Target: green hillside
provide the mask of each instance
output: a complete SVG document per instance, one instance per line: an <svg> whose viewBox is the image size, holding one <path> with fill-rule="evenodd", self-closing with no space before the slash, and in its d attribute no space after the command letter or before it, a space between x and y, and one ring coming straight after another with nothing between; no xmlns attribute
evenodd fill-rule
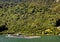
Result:
<svg viewBox="0 0 60 42"><path fill-rule="evenodd" d="M60 29L56 28L59 27L60 24L60 22L58 26L57 24L58 20L60 21L60 2L59 4L60 0L59 2L56 2L56 0L48 0L50 1L46 0L32 0L28 1L28 0L24 2L18 2L20 3L16 2L18 3L12 2L0 2L0 34L10 34L21 33L23 35L32 35L30 36L35 35L40 35L38 36L43 35L58 35L60 33ZM3 29L6 28L8 29Z"/></svg>

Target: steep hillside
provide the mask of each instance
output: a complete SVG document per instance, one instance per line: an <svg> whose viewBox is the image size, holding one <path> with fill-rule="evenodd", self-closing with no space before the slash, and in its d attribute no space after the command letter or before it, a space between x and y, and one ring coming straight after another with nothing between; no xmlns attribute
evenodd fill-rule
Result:
<svg viewBox="0 0 60 42"><path fill-rule="evenodd" d="M60 8L59 7L60 7L60 3L59 3L60 1L56 2L56 0L24 0L24 2L22 1L22 2L20 2L21 0L18 1L16 0L11 1L11 0L6 0L7 2L1 2L1 1L5 1L5 0L0 0L0 30L1 30L0 34L15 34L15 33L20 33L24 35L59 35L60 32L60 29L56 28L60 26L60 22L59 21L60 21ZM17 1L17 2L14 3L14 1ZM17 2L19 2L18 4ZM59 25L57 25L58 23ZM5 29L6 28L6 30ZM9 2L8 1L9 1Z"/></svg>

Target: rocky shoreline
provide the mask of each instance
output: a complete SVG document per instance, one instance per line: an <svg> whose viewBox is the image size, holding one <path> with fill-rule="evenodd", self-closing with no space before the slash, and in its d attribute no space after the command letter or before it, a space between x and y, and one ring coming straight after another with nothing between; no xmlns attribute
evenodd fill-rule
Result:
<svg viewBox="0 0 60 42"><path fill-rule="evenodd" d="M5 37L17 38L29 38L27 39L34 38L40 38L42 36L29 36L17 35L13 35L9 34Z"/></svg>

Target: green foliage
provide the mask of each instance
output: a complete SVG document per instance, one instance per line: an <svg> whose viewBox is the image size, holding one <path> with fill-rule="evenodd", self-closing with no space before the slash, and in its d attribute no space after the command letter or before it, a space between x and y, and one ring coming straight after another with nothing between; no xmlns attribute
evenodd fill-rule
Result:
<svg viewBox="0 0 60 42"><path fill-rule="evenodd" d="M7 31L5 31L6 33L19 33L20 32L21 34L24 34L24 35L58 35L58 34L60 31L55 26L56 25L56 22L58 19L60 19L60 13L59 10L60 10L60 8L59 8L60 6L59 6L60 4L57 4L58 6L57 8L56 7L53 7L52 3L51 4L49 3L50 5L49 5L50 7L49 8L47 4L44 3L46 1L43 2L43 6L41 2L40 5L38 4L39 3L39 1L38 2L34 2L32 1L31 3L30 2L26 2L26 3L22 2L21 3L8 3L8 2L5 3L3 2L3 3L0 3L2 8L0 8L0 26L2 26L2 25L6 25L8 29ZM55 8L58 10L55 10ZM55 31L55 30L57 30ZM3 6L2 5L3 5ZM42 6L41 6L42 5ZM54 5L55 6L55 5ZM4 32L3 32L4 33Z"/></svg>

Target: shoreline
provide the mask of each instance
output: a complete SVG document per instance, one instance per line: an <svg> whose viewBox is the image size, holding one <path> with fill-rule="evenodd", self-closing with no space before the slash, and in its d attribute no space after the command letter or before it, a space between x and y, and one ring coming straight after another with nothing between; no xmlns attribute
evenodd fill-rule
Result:
<svg viewBox="0 0 60 42"><path fill-rule="evenodd" d="M34 38L41 38L41 36L28 36L16 35L11 35L9 34L5 37L17 38L29 38L27 39Z"/></svg>

